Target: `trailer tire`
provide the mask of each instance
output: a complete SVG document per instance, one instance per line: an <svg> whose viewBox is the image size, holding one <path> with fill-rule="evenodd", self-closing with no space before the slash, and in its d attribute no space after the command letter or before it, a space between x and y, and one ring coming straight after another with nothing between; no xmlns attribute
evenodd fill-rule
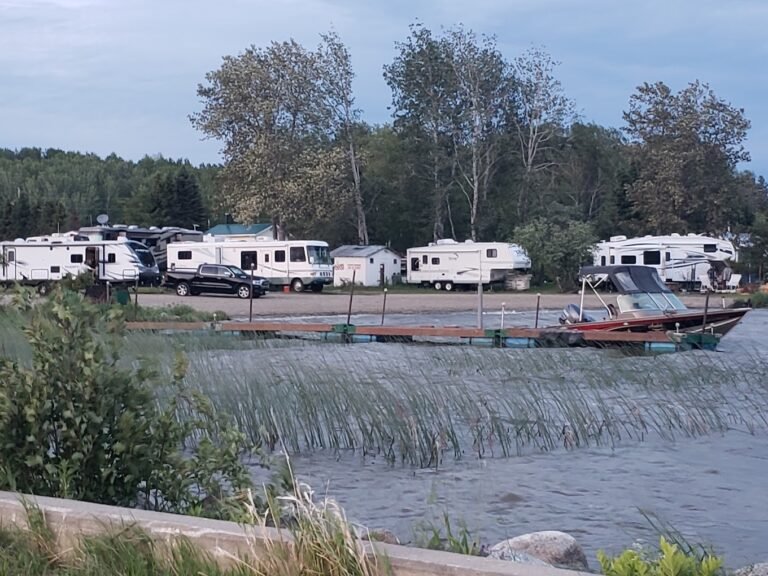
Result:
<svg viewBox="0 0 768 576"><path fill-rule="evenodd" d="M449 281L447 281L444 286L445 291L449 291L449 292L453 290L454 286L453 282Z"/></svg>
<svg viewBox="0 0 768 576"><path fill-rule="evenodd" d="M246 285L241 285L240 287L239 285L237 292L237 296L242 299L246 299L250 298L250 288Z"/></svg>
<svg viewBox="0 0 768 576"><path fill-rule="evenodd" d="M442 290L443 286L441 282L437 281L438 282L434 282L433 287L434 285L435 290L439 291Z"/></svg>
<svg viewBox="0 0 768 576"><path fill-rule="evenodd" d="M298 278L295 278L291 283L291 287L294 292L303 292L304 288L304 284L302 280Z"/></svg>
<svg viewBox="0 0 768 576"><path fill-rule="evenodd" d="M185 297L190 295L191 293L189 285L185 282L180 282L176 287L176 293L178 296Z"/></svg>

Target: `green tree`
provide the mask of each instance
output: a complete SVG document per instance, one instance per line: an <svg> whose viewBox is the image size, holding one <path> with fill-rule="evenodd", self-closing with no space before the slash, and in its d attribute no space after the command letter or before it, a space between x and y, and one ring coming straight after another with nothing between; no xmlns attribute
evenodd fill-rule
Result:
<svg viewBox="0 0 768 576"><path fill-rule="evenodd" d="M591 256L596 240L593 229L590 224L571 220L540 217L523 226L515 228L514 241L526 250L532 261L532 270L536 282L554 281L560 290L572 289L576 284L579 268L586 263L591 263Z"/></svg>

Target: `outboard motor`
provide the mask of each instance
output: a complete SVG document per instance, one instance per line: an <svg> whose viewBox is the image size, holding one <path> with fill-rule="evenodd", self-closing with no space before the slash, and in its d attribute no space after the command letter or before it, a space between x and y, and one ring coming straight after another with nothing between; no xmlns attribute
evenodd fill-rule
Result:
<svg viewBox="0 0 768 576"><path fill-rule="evenodd" d="M580 321L580 313L581 311L579 306L575 304L568 304L563 310L563 311L559 318L560 324L573 324L581 322L592 322L593 318L584 313Z"/></svg>

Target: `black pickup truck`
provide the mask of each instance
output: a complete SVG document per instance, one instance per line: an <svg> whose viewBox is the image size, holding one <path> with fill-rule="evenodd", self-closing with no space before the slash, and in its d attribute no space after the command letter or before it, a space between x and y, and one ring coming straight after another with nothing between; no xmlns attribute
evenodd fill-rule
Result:
<svg viewBox="0 0 768 576"><path fill-rule="evenodd" d="M251 276L236 266L213 264L202 264L195 270L168 270L165 275L165 284L175 288L176 294L180 296L197 295L202 293L235 294L240 298L247 299L251 297L251 291L253 291L253 297L257 298L265 294L269 289L269 282L265 278L257 276Z"/></svg>

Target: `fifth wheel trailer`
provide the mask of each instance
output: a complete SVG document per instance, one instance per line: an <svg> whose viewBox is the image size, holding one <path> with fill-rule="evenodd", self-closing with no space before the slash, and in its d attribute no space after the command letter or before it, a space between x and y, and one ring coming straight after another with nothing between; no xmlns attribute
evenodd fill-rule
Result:
<svg viewBox="0 0 768 576"><path fill-rule="evenodd" d="M531 266L531 261L524 249L516 244L497 242L475 242L468 240L462 243L446 238L425 246L407 249L407 270L406 279L407 283L431 286L438 290L452 290L459 285L471 286L479 283L486 284L504 283L510 276L527 273Z"/></svg>
<svg viewBox="0 0 768 576"><path fill-rule="evenodd" d="M92 273L97 282L117 284L134 283L138 280L142 284L158 284L160 278L159 271L153 256L147 247L140 243L124 239L112 241L95 242L50 236L26 240L20 239L0 243L0 283L5 285L20 284L34 286L44 290L51 282L59 281L68 276L75 277L83 273Z"/></svg>

